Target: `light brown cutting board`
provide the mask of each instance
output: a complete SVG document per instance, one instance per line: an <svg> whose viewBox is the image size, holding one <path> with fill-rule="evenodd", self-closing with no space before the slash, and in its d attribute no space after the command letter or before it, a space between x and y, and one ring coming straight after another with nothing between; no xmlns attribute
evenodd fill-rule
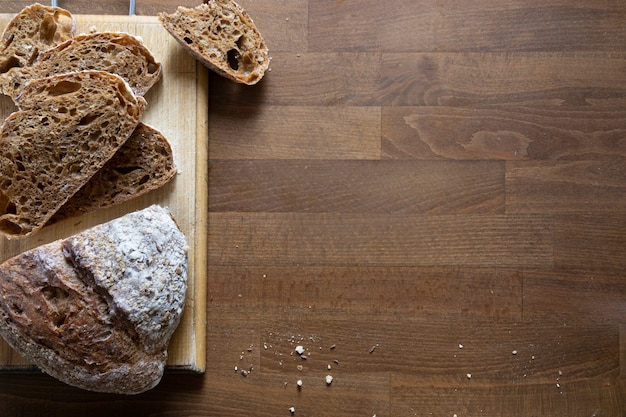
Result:
<svg viewBox="0 0 626 417"><path fill-rule="evenodd" d="M122 31L140 36L156 58L163 66L162 78L145 96L148 105L142 121L160 130L170 140L179 172L172 182L161 189L124 204L78 218L70 219L48 227L28 238L17 240L0 239L0 262L26 250L79 232L87 228L156 203L169 208L187 238L190 247L188 289L185 310L180 324L170 344L169 350L168 369L187 370L201 372L205 370L206 342L206 291L207 269L206 260L207 238L207 198L208 164L207 158L208 126L208 71L188 55L160 24L156 17L138 16L105 16L75 15L77 34L92 31ZM34 368L13 350L0 337L0 370L16 371ZM15 108L11 100L6 97L0 97L0 117L4 120ZM0 14L0 31L14 15Z"/></svg>

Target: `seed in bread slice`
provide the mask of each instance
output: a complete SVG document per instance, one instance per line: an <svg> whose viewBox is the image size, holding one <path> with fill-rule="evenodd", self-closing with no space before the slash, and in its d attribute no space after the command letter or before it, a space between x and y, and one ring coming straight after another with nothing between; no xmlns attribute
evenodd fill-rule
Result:
<svg viewBox="0 0 626 417"><path fill-rule="evenodd" d="M138 37L122 32L97 32L93 33L78 35L59 44L39 54L38 59L30 66L19 68L15 68L0 76L0 92L15 98L27 83L33 79L42 78L67 72L75 72L85 70L95 70L111 72L120 76L126 80L136 95L143 96L158 80L161 74L161 65Z"/></svg>
<svg viewBox="0 0 626 417"><path fill-rule="evenodd" d="M161 187L171 180L178 171L174 163L172 148L163 134L156 129L143 123L139 123L132 135L108 162L75 194L61 207L47 223L49 225L62 219L86 214L96 210L119 204Z"/></svg>
<svg viewBox="0 0 626 417"><path fill-rule="evenodd" d="M0 51L0 73L4 73L15 67L25 67L31 65L41 52L50 48L70 38L74 35L75 22L71 13L61 8L44 6L38 3L26 7L11 20L4 30L1 38Z"/></svg>
<svg viewBox="0 0 626 417"><path fill-rule="evenodd" d="M86 390L122 394L137 394L153 388L163 375L169 341L180 321L185 302L188 264L186 240L167 208L152 206L87 230L69 238L53 242L25 252L4 262L0 267L0 333L13 348L50 375L66 383Z"/></svg>
<svg viewBox="0 0 626 417"><path fill-rule="evenodd" d="M172 14L160 13L158 16L161 23L170 34L193 56L209 68L222 75L237 82L249 85L255 84L261 80L269 66L270 60L264 39L256 27L253 21L244 9L232 0L210 0L194 8L186 8L181 6Z"/></svg>
<svg viewBox="0 0 626 417"><path fill-rule="evenodd" d="M139 122L146 103L144 99L134 95L126 82L120 76L100 71L82 71L33 80L18 97L18 110L10 115L0 128L0 232L10 237L24 237L43 227L53 214L93 176L117 151L130 136Z"/></svg>

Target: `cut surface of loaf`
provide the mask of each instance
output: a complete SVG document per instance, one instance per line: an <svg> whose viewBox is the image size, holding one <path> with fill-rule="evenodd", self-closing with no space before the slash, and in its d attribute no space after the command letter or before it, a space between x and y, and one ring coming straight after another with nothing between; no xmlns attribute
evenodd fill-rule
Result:
<svg viewBox="0 0 626 417"><path fill-rule="evenodd" d="M117 151L126 141L138 124L146 103L144 99L134 95L125 81L120 76L98 71L82 71L33 80L18 97L18 110L10 115L0 128L0 232L10 237L24 237L43 227L53 214L93 176Z"/></svg>
<svg viewBox="0 0 626 417"><path fill-rule="evenodd" d="M167 208L152 206L87 230L72 237L35 248L4 262L0 267L0 332L11 346L48 374L66 383L86 390L123 394L137 394L155 387L163 375L169 341L179 323L184 306L187 278L187 242Z"/></svg>
<svg viewBox="0 0 626 417"><path fill-rule="evenodd" d="M75 72L85 70L94 70L105 71L116 74L125 79L136 95L143 96L158 80L161 74L161 65L138 37L122 32L94 32L96 33L78 35L61 43L50 49L39 54L38 58L32 65L21 68L15 68L0 76L0 92L15 98L29 81L67 72Z"/></svg>
<svg viewBox="0 0 626 417"><path fill-rule="evenodd" d="M75 194L61 207L49 221L48 225L62 219L81 215L124 202L161 187L171 180L177 172L170 144L159 130L140 122L130 137L108 162Z"/></svg>
<svg viewBox="0 0 626 417"><path fill-rule="evenodd" d="M161 23L170 34L190 53L207 67L224 76L237 82L250 85L255 84L261 80L269 66L270 60L264 39L256 27L253 21L244 9L232 0L210 0L194 8L186 8L181 6L172 14L160 13L158 16Z"/></svg>
<svg viewBox="0 0 626 417"><path fill-rule="evenodd" d="M9 23L3 31L0 47L0 74L6 72L15 67L25 67L31 65L41 52L50 48L74 36L75 23L71 13L61 8L44 6L38 3L23 8Z"/></svg>

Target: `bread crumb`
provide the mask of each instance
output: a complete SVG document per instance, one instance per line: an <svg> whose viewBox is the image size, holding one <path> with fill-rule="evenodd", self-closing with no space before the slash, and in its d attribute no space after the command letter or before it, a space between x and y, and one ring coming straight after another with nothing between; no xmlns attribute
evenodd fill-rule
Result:
<svg viewBox="0 0 626 417"><path fill-rule="evenodd" d="M295 407L291 407L290 406L289 411L292 415L295 414Z"/></svg>
<svg viewBox="0 0 626 417"><path fill-rule="evenodd" d="M472 374L471 373L467 373L466 375L468 379L471 379L472 378Z"/></svg>
<svg viewBox="0 0 626 417"><path fill-rule="evenodd" d="M301 388L303 384L303 382L300 378L299 380L297 380L296 384L298 388Z"/></svg>
<svg viewBox="0 0 626 417"><path fill-rule="evenodd" d="M300 345L298 345L294 350L300 355L302 355L305 351L304 347Z"/></svg>
<svg viewBox="0 0 626 417"><path fill-rule="evenodd" d="M333 381L333 377L331 375L327 375L325 379L327 385L331 385Z"/></svg>
<svg viewBox="0 0 626 417"><path fill-rule="evenodd" d="M512 353L512 355L517 355L518 351L517 350L513 350Z"/></svg>

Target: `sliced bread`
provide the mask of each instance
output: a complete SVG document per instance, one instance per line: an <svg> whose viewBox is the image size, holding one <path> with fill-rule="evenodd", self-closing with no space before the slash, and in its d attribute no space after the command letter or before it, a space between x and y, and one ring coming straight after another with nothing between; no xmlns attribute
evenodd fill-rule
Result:
<svg viewBox="0 0 626 417"><path fill-rule="evenodd" d="M24 237L43 227L55 212L72 196L111 158L130 136L139 122L146 104L143 98L135 96L125 81L119 76L100 71L81 71L32 80L18 97L17 101L19 110L11 114L0 128L0 233L13 237Z"/></svg>
<svg viewBox="0 0 626 417"><path fill-rule="evenodd" d="M25 67L31 65L40 53L70 38L74 35L75 24L72 14L66 10L56 7L49 7L36 3L25 8L14 17L3 31L0 47L0 74L6 72L15 67Z"/></svg>
<svg viewBox="0 0 626 417"><path fill-rule="evenodd" d="M74 72L84 70L94 70L105 71L119 75L127 81L136 95L143 96L158 80L161 74L161 65L143 43L141 39L127 33L113 32L96 32L89 34L78 35L59 44L39 54L38 59L30 66L15 68L0 76L0 92L15 98L27 83L33 79L46 77L67 72Z"/></svg>
<svg viewBox="0 0 626 417"><path fill-rule="evenodd" d="M143 123L139 123L132 135L111 159L75 194L60 208L48 222L48 225L65 218L86 214L96 210L121 203L161 187L171 180L178 171L174 163L172 148L167 140L160 131Z"/></svg>
<svg viewBox="0 0 626 417"><path fill-rule="evenodd" d="M157 206L151 206L65 239L32 249L6 261L0 267L0 333L12 347L48 374L68 384L87 390L121 394L138 394L156 386L163 375L169 341L179 323L184 308L188 268L186 240L167 209Z"/></svg>
<svg viewBox="0 0 626 417"><path fill-rule="evenodd" d="M158 16L161 23L170 34L193 56L209 68L222 75L237 82L249 85L255 84L261 80L269 66L270 60L264 39L247 13L242 7L232 0L210 0L194 8L179 7L173 14L160 13Z"/></svg>

